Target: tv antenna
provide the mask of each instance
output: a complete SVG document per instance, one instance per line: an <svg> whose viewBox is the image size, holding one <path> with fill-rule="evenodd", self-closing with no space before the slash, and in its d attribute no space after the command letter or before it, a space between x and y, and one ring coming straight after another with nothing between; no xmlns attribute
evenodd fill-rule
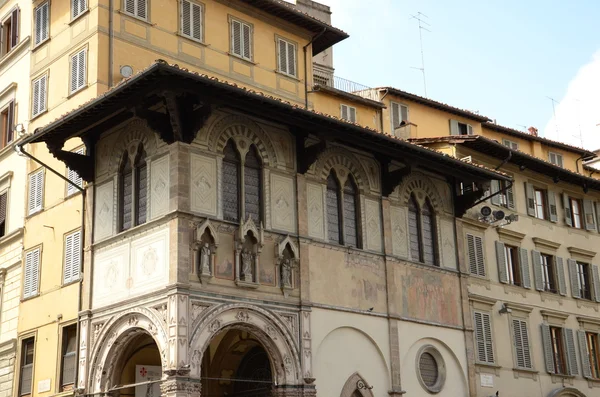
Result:
<svg viewBox="0 0 600 397"><path fill-rule="evenodd" d="M428 18L428 16L418 11L416 15L411 15L411 19L414 19L418 21L419 35L420 42L421 60L421 68L413 67L413 69L417 69L422 72L424 88L424 96L427 97L427 91L425 70L424 59L423 41L422 36L422 31L424 30L428 32L432 32L427 27L432 26L422 18ZM428 26L426 27L422 25Z"/></svg>
<svg viewBox="0 0 600 397"><path fill-rule="evenodd" d="M555 127L557 138L558 140L559 132L557 120L555 109L555 103L559 103L553 98L548 96L546 97L551 100L553 112L554 124L555 122Z"/></svg>

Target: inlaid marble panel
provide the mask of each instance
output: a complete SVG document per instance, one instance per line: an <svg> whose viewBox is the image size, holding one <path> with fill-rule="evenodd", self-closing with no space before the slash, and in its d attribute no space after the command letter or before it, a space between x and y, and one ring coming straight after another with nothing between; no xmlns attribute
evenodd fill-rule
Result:
<svg viewBox="0 0 600 397"><path fill-rule="evenodd" d="M190 154L190 182L191 211L217 216L217 174L216 159L197 154Z"/></svg>

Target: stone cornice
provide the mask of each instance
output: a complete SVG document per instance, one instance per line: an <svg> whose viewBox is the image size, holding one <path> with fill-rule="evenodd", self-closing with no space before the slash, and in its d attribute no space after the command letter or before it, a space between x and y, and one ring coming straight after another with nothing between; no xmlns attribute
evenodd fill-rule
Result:
<svg viewBox="0 0 600 397"><path fill-rule="evenodd" d="M472 219L470 219L466 217L462 218L457 219L464 224L468 226L470 226L477 229L481 231L483 231L487 230L490 226L489 224Z"/></svg>
<svg viewBox="0 0 600 397"><path fill-rule="evenodd" d="M573 255L577 255L592 259L596 256L596 252L588 250L575 247L567 247L568 251Z"/></svg>
<svg viewBox="0 0 600 397"><path fill-rule="evenodd" d="M544 317L550 317L561 320L565 320L569 317L569 313L553 311L551 310L540 310L540 314Z"/></svg>
<svg viewBox="0 0 600 397"><path fill-rule="evenodd" d="M469 301L471 301L486 304L492 306L499 300L497 299L484 296L481 295L469 294Z"/></svg>
<svg viewBox="0 0 600 397"><path fill-rule="evenodd" d="M523 240L526 235L522 233L512 230L499 227L496 230L499 236L502 237L514 240L518 240L519 241Z"/></svg>
<svg viewBox="0 0 600 397"><path fill-rule="evenodd" d="M540 248L544 248L553 250L557 250L560 246L560 243L559 243L541 238L537 237L533 237L532 240L536 246L536 247Z"/></svg>

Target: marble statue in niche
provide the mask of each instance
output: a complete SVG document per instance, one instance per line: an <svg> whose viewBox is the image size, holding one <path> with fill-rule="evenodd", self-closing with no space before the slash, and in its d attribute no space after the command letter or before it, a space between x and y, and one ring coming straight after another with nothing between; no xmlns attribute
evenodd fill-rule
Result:
<svg viewBox="0 0 600 397"><path fill-rule="evenodd" d="M283 287L287 287L291 288L292 284L291 277L292 267L291 260L288 258L284 258L281 264L281 283Z"/></svg>
<svg viewBox="0 0 600 397"><path fill-rule="evenodd" d="M242 245L242 249L240 255L240 268L239 270L240 280L246 282L253 282L255 281L254 277L256 273L255 270L257 246L257 241L252 232L253 231L249 231L244 240Z"/></svg>
<svg viewBox="0 0 600 397"><path fill-rule="evenodd" d="M194 253L194 268L191 270L200 278L202 282L208 282L214 276L215 268L215 256L217 245L216 241L214 237L212 227L205 226L197 231L196 240L193 247Z"/></svg>
<svg viewBox="0 0 600 397"><path fill-rule="evenodd" d="M208 243L204 243L200 250L200 274L205 275L210 275L211 273L210 262L211 251Z"/></svg>
<svg viewBox="0 0 600 397"><path fill-rule="evenodd" d="M294 273L298 265L298 260L296 257L295 252L292 248L289 243L284 243L286 247L279 251L277 260L279 271L279 285L283 292L286 297L294 287Z"/></svg>
<svg viewBox="0 0 600 397"><path fill-rule="evenodd" d="M241 254L241 261L242 265L241 272L240 276L243 281L252 281L252 264L254 256L250 250L244 247Z"/></svg>

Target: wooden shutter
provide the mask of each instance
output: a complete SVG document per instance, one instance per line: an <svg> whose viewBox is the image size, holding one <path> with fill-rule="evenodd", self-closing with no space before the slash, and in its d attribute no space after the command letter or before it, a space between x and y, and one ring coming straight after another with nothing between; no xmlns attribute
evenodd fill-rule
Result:
<svg viewBox="0 0 600 397"><path fill-rule="evenodd" d="M146 19L147 17L147 0L135 0L136 4L136 14L139 18Z"/></svg>
<svg viewBox="0 0 600 397"><path fill-rule="evenodd" d="M600 278L599 269L597 265L592 265L592 281L594 293L594 297L595 301L600 303Z"/></svg>
<svg viewBox="0 0 600 397"><path fill-rule="evenodd" d="M513 319L513 329L515 352L517 367L531 369L532 367L529 344L527 327L527 323L524 321L516 319Z"/></svg>
<svg viewBox="0 0 600 397"><path fill-rule="evenodd" d="M85 11L87 10L87 7L86 0L71 0L72 2L72 19L75 19Z"/></svg>
<svg viewBox="0 0 600 397"><path fill-rule="evenodd" d="M86 65L86 50L84 49L79 52L75 54L71 57L71 93L73 93L81 88L85 85Z"/></svg>
<svg viewBox="0 0 600 397"><path fill-rule="evenodd" d="M292 76L296 76L296 47L295 45L291 43L287 43L288 66L288 70L287 73Z"/></svg>
<svg viewBox="0 0 600 397"><path fill-rule="evenodd" d="M348 120L348 111L349 107L347 105L343 105L342 103L341 108L341 118L345 120Z"/></svg>
<svg viewBox="0 0 600 397"><path fill-rule="evenodd" d="M187 0L181 0L181 33L185 36L201 41L202 41L202 6Z"/></svg>
<svg viewBox="0 0 600 397"><path fill-rule="evenodd" d="M576 350L573 333L573 330L568 328L563 328L563 336L565 349L566 353L568 373L570 375L578 375L579 372L576 357Z"/></svg>
<svg viewBox="0 0 600 397"><path fill-rule="evenodd" d="M485 363L494 363L493 342L492 344L491 324L490 315L486 313L476 312L474 313L475 323L475 335L477 355L477 361Z"/></svg>
<svg viewBox="0 0 600 397"><path fill-rule="evenodd" d="M589 231L594 230L596 230L596 226L593 206L593 202L592 201L588 199L584 199L583 202L583 215L585 227L585 229Z"/></svg>
<svg viewBox="0 0 600 397"><path fill-rule="evenodd" d="M77 186L82 187L83 185L83 181L82 179L77 172L69 168L67 170L67 176L70 181L74 183L72 184L67 182L67 195L70 195L75 193L79 191L78 190L73 184L77 185ZM84 155L84 148L81 148L73 152L80 155Z"/></svg>
<svg viewBox="0 0 600 397"><path fill-rule="evenodd" d="M400 113L401 117L400 124L402 121L407 122L408 122L408 107L404 105L400 105Z"/></svg>
<svg viewBox="0 0 600 397"><path fill-rule="evenodd" d="M136 13L136 1L138 0L124 0L125 13L126 12L133 15L137 14Z"/></svg>
<svg viewBox="0 0 600 397"><path fill-rule="evenodd" d="M353 107L349 107L349 121L350 121L354 123L356 122L356 109Z"/></svg>
<svg viewBox="0 0 600 397"><path fill-rule="evenodd" d="M547 191L547 195L549 207L549 215L550 221L555 223L558 222L557 208L556 201L556 197L555 193L551 191Z"/></svg>
<svg viewBox="0 0 600 397"><path fill-rule="evenodd" d="M401 122L400 109L400 104L393 102L391 102L391 133L394 134L396 128L398 128Z"/></svg>
<svg viewBox="0 0 600 397"><path fill-rule="evenodd" d="M552 339L551 335L550 328L547 324L541 324L541 329L544 354L546 370L548 373L555 374L554 357L552 347Z"/></svg>
<svg viewBox="0 0 600 397"><path fill-rule="evenodd" d="M592 376L591 370L590 357L587 344L586 332L581 330L577 330L577 336L582 367L582 373L583 377L588 378Z"/></svg>
<svg viewBox="0 0 600 397"><path fill-rule="evenodd" d="M562 198L563 196L563 204L565 215L565 222L567 225L572 227L573 225L572 215L571 212L569 196L567 194L563 193Z"/></svg>
<svg viewBox="0 0 600 397"><path fill-rule="evenodd" d="M485 277L485 268L483 250L483 241L481 237L468 234L466 236L467 241L468 255L469 266L471 274L480 276Z"/></svg>
<svg viewBox="0 0 600 397"><path fill-rule="evenodd" d="M577 268L577 262L572 259L567 259L569 273L570 281L572 296L576 298L581 298L580 292L578 275Z"/></svg>
<svg viewBox="0 0 600 397"><path fill-rule="evenodd" d="M500 184L498 180L491 180L491 186L490 184L491 193L492 195L496 193L500 190ZM500 194L497 194L491 197L491 203L495 205L501 205Z"/></svg>
<svg viewBox="0 0 600 397"><path fill-rule="evenodd" d="M519 248L519 264L521 275L521 283L524 288L531 288L530 272L529 268L528 255L528 251L523 248Z"/></svg>
<svg viewBox="0 0 600 397"><path fill-rule="evenodd" d="M505 244L499 241L495 241L497 265L498 269L499 281L502 283L508 283L508 276L506 266L507 264L506 259Z"/></svg>
<svg viewBox="0 0 600 397"><path fill-rule="evenodd" d="M10 47L11 49L15 47L19 42L19 9L17 8L12 12L11 21L11 40Z"/></svg>
<svg viewBox="0 0 600 397"><path fill-rule="evenodd" d="M47 2L38 7L35 11L35 45L40 44L48 38L49 26L49 3Z"/></svg>
<svg viewBox="0 0 600 397"><path fill-rule="evenodd" d="M473 127L471 125L467 124L467 135L472 135L474 134L473 129Z"/></svg>
<svg viewBox="0 0 600 397"><path fill-rule="evenodd" d="M559 257L555 257L555 268L557 276L558 282L559 295L566 296L566 283L564 269L563 258Z"/></svg>
<svg viewBox="0 0 600 397"><path fill-rule="evenodd" d="M231 31L231 41L232 53L239 56L242 56L242 24L238 21L232 19L231 24L232 33Z"/></svg>
<svg viewBox="0 0 600 397"><path fill-rule="evenodd" d="M14 137L14 126L15 122L14 117L14 100L9 102L9 104L7 108L7 123L6 140L6 144L7 144L13 141Z"/></svg>
<svg viewBox="0 0 600 397"><path fill-rule="evenodd" d="M450 120L450 134L453 135L460 135L460 132L457 120Z"/></svg>
<svg viewBox="0 0 600 397"><path fill-rule="evenodd" d="M527 214L534 217L536 216L535 199L535 192L534 188L532 184L526 182L525 184L526 200L527 210Z"/></svg>
<svg viewBox="0 0 600 397"><path fill-rule="evenodd" d="M542 260L543 262L542 256L540 252L532 249L532 264L534 277L535 289L539 291L544 291L544 285L542 271L543 273L542 264Z"/></svg>
<svg viewBox="0 0 600 397"><path fill-rule="evenodd" d="M81 263L81 232L79 231L65 237L64 272L63 283L66 284L79 279Z"/></svg>
<svg viewBox="0 0 600 397"><path fill-rule="evenodd" d="M42 209L43 198L44 180L44 175L43 170L40 170L30 175L29 180L29 189L28 206L29 214L32 214Z"/></svg>
<svg viewBox="0 0 600 397"><path fill-rule="evenodd" d="M7 232L6 222L7 214L7 199L8 193L6 192L1 194L0 195L0 237L4 236Z"/></svg>
<svg viewBox="0 0 600 397"><path fill-rule="evenodd" d="M38 292L39 274L40 250L38 249L27 252L25 259L24 286L23 284L23 297L25 298L37 295Z"/></svg>
<svg viewBox="0 0 600 397"><path fill-rule="evenodd" d="M47 80L47 75L45 75L34 81L33 86L32 112L32 116L36 116L40 114L46 110L46 102Z"/></svg>
<svg viewBox="0 0 600 397"><path fill-rule="evenodd" d="M245 58L250 59L252 58L251 49L251 27L243 22L242 26L243 38L243 52L242 56Z"/></svg>
<svg viewBox="0 0 600 397"><path fill-rule="evenodd" d="M505 195L506 193L506 199L508 208L513 209L515 209L515 203L514 196L513 187L512 185L506 190Z"/></svg>

